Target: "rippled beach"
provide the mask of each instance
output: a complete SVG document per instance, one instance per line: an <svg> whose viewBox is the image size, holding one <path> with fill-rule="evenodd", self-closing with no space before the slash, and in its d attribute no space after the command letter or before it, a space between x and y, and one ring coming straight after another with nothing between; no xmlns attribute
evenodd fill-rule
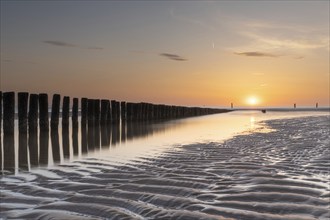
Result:
<svg viewBox="0 0 330 220"><path fill-rule="evenodd" d="M11 219L284 219L330 219L330 189L329 182L330 160L329 115L325 113L318 115L303 115L296 117L277 116L273 119L265 120L259 114L257 118L247 115L251 122L233 129L230 134L225 134L231 127L226 130L212 128L197 135L199 121L207 120L201 116L186 128L184 119L171 128L170 132L160 129L158 138L149 137L142 140L110 147L105 154L102 150L55 164L1 176L1 197L0 201L1 217ZM158 148L147 147L139 149L139 145L156 146L163 140ZM211 116L210 121L217 123L215 116ZM133 151L135 145L133 156L126 152ZM168 136L174 139L167 140ZM231 116L236 117L234 112Z"/></svg>

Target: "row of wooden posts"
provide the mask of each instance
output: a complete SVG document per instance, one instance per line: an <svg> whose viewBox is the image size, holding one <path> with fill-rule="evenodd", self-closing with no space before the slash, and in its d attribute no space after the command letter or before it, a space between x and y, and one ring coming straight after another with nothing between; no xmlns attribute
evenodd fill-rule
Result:
<svg viewBox="0 0 330 220"><path fill-rule="evenodd" d="M2 168L6 170L12 170L15 165L15 150L14 146L15 118L15 106L17 106L18 112L18 132L19 136L18 151L19 168L26 167L28 163L27 159L29 155L31 165L45 164L48 159L48 146L49 134L51 134L53 161L59 161L60 157L58 131L60 116L62 116L62 136L63 140L62 145L64 158L69 155L69 123L71 115L73 140L73 151L76 155L78 151L78 136L79 98L72 98L72 106L70 109L70 97L64 96L62 100L62 111L61 108L61 97L58 93L53 95L51 107L50 120L49 119L49 106L47 94L31 94L24 92L17 93L17 102L15 92L0 92L0 167L3 161ZM134 103L105 100L81 98L80 103L80 122L82 139L81 142L81 149L83 153L93 149L100 145L100 136L104 146L109 144L110 137L109 133L111 129L114 144L118 139L119 131L121 131L123 136L127 130L127 139L132 133L140 133L134 127L130 127L132 123L142 124L148 122L203 115L216 113L227 112L225 110L206 108L159 105L147 103ZM3 143L2 140L2 126L3 128ZM124 128L120 128L119 121ZM126 138L122 136L122 140Z"/></svg>
<svg viewBox="0 0 330 220"><path fill-rule="evenodd" d="M101 123L116 123L122 120L132 120L136 121L143 120L162 120L204 115L224 112L227 110L207 108L161 105L146 103L134 103L105 100L81 98L81 124L95 125ZM30 128L36 127L39 118L40 130L49 130L49 107L47 94L29 94L25 92L19 92L17 95L17 101L19 128L25 130L29 127ZM15 92L0 92L0 109L3 102L3 125L4 133L14 133L15 103ZM55 126L59 124L61 97L59 94L54 94L52 101L50 125ZM62 107L62 124L69 124L70 112L70 97L64 95ZM73 98L71 115L73 125L78 122L79 106L79 98ZM0 119L2 119L2 113L0 110Z"/></svg>

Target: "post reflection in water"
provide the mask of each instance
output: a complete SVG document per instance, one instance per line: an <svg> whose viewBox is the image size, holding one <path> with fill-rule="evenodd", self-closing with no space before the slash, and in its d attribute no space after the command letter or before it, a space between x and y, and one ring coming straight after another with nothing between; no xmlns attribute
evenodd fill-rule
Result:
<svg viewBox="0 0 330 220"><path fill-rule="evenodd" d="M120 138L120 124L117 122L113 122L111 125L111 146L115 146L118 142L119 144Z"/></svg>
<svg viewBox="0 0 330 220"><path fill-rule="evenodd" d="M87 136L87 130L86 123L83 123L82 121L81 126L81 147L82 153L87 153L88 149Z"/></svg>
<svg viewBox="0 0 330 220"><path fill-rule="evenodd" d="M78 144L79 146L78 137L78 129L79 131L78 126L79 128L78 122L73 122L72 127L72 139L73 149L73 153L75 156L78 155L79 152L79 148Z"/></svg>
<svg viewBox="0 0 330 220"><path fill-rule="evenodd" d="M135 138L140 138L152 135L156 132L160 132L165 130L166 126L162 125L162 122L138 121L115 121L96 124L96 126L92 126L91 124L74 122L72 124L68 123L62 123L61 126L57 123L50 123L50 133L48 129L38 131L38 123L31 122L27 133L23 131L21 133L18 128L18 147L27 146L28 149L26 157L22 156L18 157L18 167L15 167L15 162L14 157L4 157L4 170L11 172L15 172L15 168L19 168L19 170L26 170L30 167L47 166L52 161L56 164L62 162L62 158L66 160L74 158L78 156L84 156L90 152L101 149L106 150L126 142ZM4 135L3 140L4 149L9 153L15 155L15 135ZM79 146L79 135L81 138L81 146ZM18 154L23 154L19 150ZM70 150L72 142L72 151ZM49 158L50 154L53 158ZM70 132L72 133L70 138ZM51 149L51 155L49 152Z"/></svg>
<svg viewBox="0 0 330 220"><path fill-rule="evenodd" d="M47 165L48 163L48 158L49 140L49 130L40 130L40 147L39 164L42 165Z"/></svg>
<svg viewBox="0 0 330 220"><path fill-rule="evenodd" d="M58 125L52 125L51 128L51 142L52 148L53 160L55 163L60 161L60 149L59 140Z"/></svg>
<svg viewBox="0 0 330 220"><path fill-rule="evenodd" d="M39 162L38 153L38 135L37 131L35 131L31 129L29 129L28 145L29 149L30 163L31 167L34 166L38 166Z"/></svg>
<svg viewBox="0 0 330 220"><path fill-rule="evenodd" d="M102 123L101 126L101 144L102 148L105 148L110 146L111 132L110 128L110 124L106 123Z"/></svg>
<svg viewBox="0 0 330 220"><path fill-rule="evenodd" d="M6 170L10 172L14 172L15 168L15 161L14 157L15 153L14 150L15 142L14 135L12 134L4 134L4 140L3 138L4 144L4 148L3 146L4 152L4 165L3 163L4 170Z"/></svg>

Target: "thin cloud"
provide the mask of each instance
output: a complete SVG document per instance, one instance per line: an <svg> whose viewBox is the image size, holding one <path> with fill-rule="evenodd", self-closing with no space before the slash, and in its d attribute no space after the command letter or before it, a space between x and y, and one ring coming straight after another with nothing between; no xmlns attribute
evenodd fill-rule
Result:
<svg viewBox="0 0 330 220"><path fill-rule="evenodd" d="M48 40L44 40L46 41L42 41L42 42L53 46L64 47L76 48L92 50L103 50L104 48L96 46L87 46L89 47L85 46L86 47L79 45L70 43L62 41Z"/></svg>
<svg viewBox="0 0 330 220"><path fill-rule="evenodd" d="M93 50L101 50L105 49L101 47L97 47L93 46L95 47L89 47L86 49Z"/></svg>
<svg viewBox="0 0 330 220"><path fill-rule="evenodd" d="M167 58L172 60L179 61L186 61L188 60L178 55L174 54L164 53L160 53L159 55Z"/></svg>
<svg viewBox="0 0 330 220"><path fill-rule="evenodd" d="M273 57L271 58L279 57L279 55L268 53L253 51L249 52L234 52L234 54L243 56L254 57Z"/></svg>
<svg viewBox="0 0 330 220"><path fill-rule="evenodd" d="M66 47L78 47L77 45L61 41L57 41L47 40L42 42L44 43L55 46Z"/></svg>
<svg viewBox="0 0 330 220"><path fill-rule="evenodd" d="M13 60L8 59L4 59L1 61L6 62L13 62Z"/></svg>

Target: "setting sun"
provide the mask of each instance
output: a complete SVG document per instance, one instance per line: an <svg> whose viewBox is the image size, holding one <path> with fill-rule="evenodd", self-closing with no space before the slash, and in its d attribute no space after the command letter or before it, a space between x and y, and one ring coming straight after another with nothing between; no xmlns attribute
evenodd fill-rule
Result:
<svg viewBox="0 0 330 220"><path fill-rule="evenodd" d="M248 105L256 105L261 101L255 96L251 96L247 98L246 101Z"/></svg>

